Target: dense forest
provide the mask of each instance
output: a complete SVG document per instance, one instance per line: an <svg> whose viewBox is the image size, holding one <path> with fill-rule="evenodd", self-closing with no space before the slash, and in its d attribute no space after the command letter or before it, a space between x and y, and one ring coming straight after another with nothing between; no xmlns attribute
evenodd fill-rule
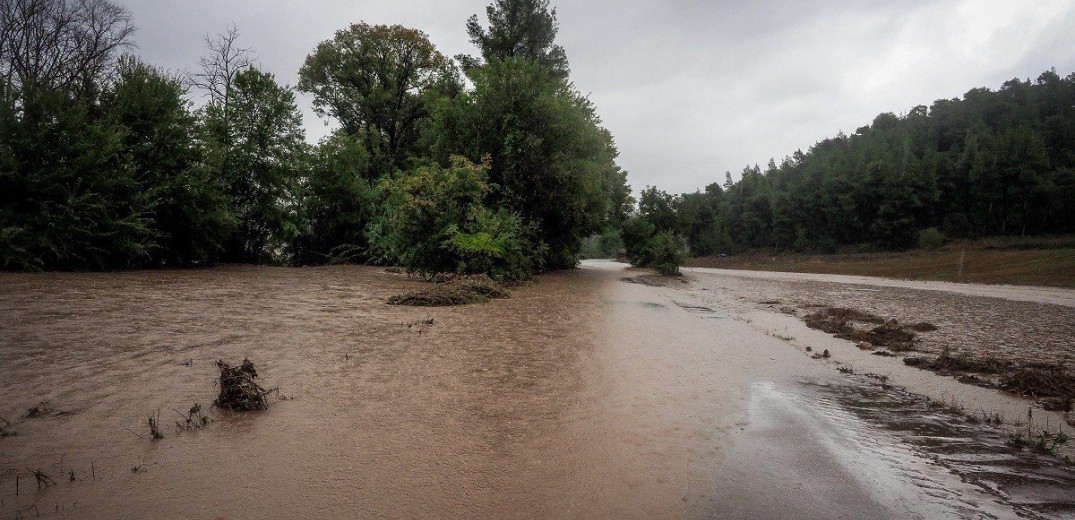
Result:
<svg viewBox="0 0 1075 520"><path fill-rule="evenodd" d="M416 272L486 272L499 279L520 279L542 270L574 266L583 238L625 218L632 200L611 134L603 128L590 101L571 84L566 53L556 42L556 13L545 0L496 0L486 11L487 25L475 15L464 25L479 54L450 58L440 53L421 30L357 23L336 32L309 53L294 89L259 67L234 27L206 40L206 54L188 75L169 72L132 56L135 29L128 10L107 0L0 0L0 267L19 270L100 270L156 266L190 266L226 262L304 265L337 262L365 262L404 265ZM312 95L317 112L339 126L316 146L305 141L295 89Z"/></svg>
<svg viewBox="0 0 1075 520"><path fill-rule="evenodd" d="M686 240L693 255L732 253L751 248L807 252L831 252L846 246L875 250L895 250L918 246L936 248L946 240L1003 235L1075 234L1075 73L1062 78L1054 71L1046 71L1034 81L1009 80L996 91L977 87L958 99L939 99L930 106L917 106L901 117L885 112L850 135L841 134L818 143L805 152L798 151L778 164L771 159L764 170L756 165L744 169L737 183L728 172L723 183L715 182L694 193L672 195L650 186L641 193L637 214L625 223L621 235L634 262L643 265L658 265L653 247L659 234L666 243L676 236ZM674 245L656 249L667 259ZM616 245L615 234L605 242Z"/></svg>

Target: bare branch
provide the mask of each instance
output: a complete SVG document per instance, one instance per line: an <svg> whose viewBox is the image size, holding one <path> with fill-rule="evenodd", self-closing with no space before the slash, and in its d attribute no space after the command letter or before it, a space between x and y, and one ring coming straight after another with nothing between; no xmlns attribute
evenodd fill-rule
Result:
<svg viewBox="0 0 1075 520"><path fill-rule="evenodd" d="M239 47L235 44L240 34L234 24L227 27L224 33L217 34L215 38L207 34L204 39L209 53L198 60L202 71L188 75L188 84L192 87L204 91L209 97L211 103L216 104L227 105L231 84L238 73L253 66L256 61L252 56L252 49Z"/></svg>
<svg viewBox="0 0 1075 520"><path fill-rule="evenodd" d="M0 76L19 86L40 85L83 92L106 76L114 66L118 53L134 45L130 40L136 28L131 22L130 12L125 8L105 0L0 0Z"/></svg>

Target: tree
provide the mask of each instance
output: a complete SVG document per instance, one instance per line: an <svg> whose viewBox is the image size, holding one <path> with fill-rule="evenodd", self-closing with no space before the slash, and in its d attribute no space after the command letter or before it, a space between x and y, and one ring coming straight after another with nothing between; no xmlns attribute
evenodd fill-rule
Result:
<svg viewBox="0 0 1075 520"><path fill-rule="evenodd" d="M206 163L225 185L225 193L237 218L237 229L227 242L224 258L231 261L254 262L280 262L286 260L285 249L299 233L295 200L299 179L305 175L307 150L301 126L301 117L292 89L278 85L273 75L254 68L249 68L234 74L227 110L222 103L210 103L201 109L201 135L207 149Z"/></svg>
<svg viewBox="0 0 1075 520"><path fill-rule="evenodd" d="M322 140L314 152L308 177L303 185L301 206L302 220L305 226L296 246L296 262L300 264L315 264L363 260L368 258L368 244L366 230L380 209L380 192L375 181L368 178L369 158L365 146L344 132L337 132Z"/></svg>
<svg viewBox="0 0 1075 520"><path fill-rule="evenodd" d="M609 181L616 178L614 152L590 101L535 62L519 58L493 62L470 72L474 90L446 102L439 108L430 131L434 158L443 163L450 154L462 154L473 162L489 157L489 181L495 188L489 192L487 205L518 213L529 228L537 231L531 242L548 247L544 265L550 268L569 268L575 265L582 238L604 229L609 211Z"/></svg>
<svg viewBox="0 0 1075 520"><path fill-rule="evenodd" d="M126 58L120 64L116 84L107 91L101 103L111 121L122 130L123 153L133 169L133 175L148 203L147 210L157 242L151 252L151 261L156 264L185 265L210 263L222 250L223 242L234 226L234 219L223 193L223 186L202 163L202 153L194 138L195 121L184 100L186 90L180 78L132 58Z"/></svg>
<svg viewBox="0 0 1075 520"><path fill-rule="evenodd" d="M131 46L130 38L136 29L131 23L131 14L126 8L105 0L0 0L0 76L20 89L50 88L64 91L76 96L84 96L94 93L100 81L112 67L117 53ZM31 95L25 101L35 101Z"/></svg>
<svg viewBox="0 0 1075 520"><path fill-rule="evenodd" d="M129 164L123 156L122 132L94 115L91 105L75 100L66 90L38 88L20 94L9 85L0 86L0 236L0 262L4 268L29 270L44 269L108 269L140 266L146 260L154 241L147 213L148 202L134 178ZM32 118L24 107L34 107Z"/></svg>
<svg viewBox="0 0 1075 520"><path fill-rule="evenodd" d="M384 188L388 195L387 212L374 229L374 244L388 260L395 259L412 271L428 275L441 272L472 273L485 273L498 280L518 280L528 278L538 266L539 254L533 254L523 236L523 224L517 215L504 209L493 211L482 203L492 187L487 182L488 164L475 164L461 157L453 157L449 168L432 165L418 168L412 172L385 181Z"/></svg>
<svg viewBox="0 0 1075 520"><path fill-rule="evenodd" d="M360 23L336 32L334 38L321 42L307 58L300 71L299 89L313 95L315 108L319 114L333 117L341 124L344 132L364 144L370 159L372 172L377 176L406 168L411 157L417 153L415 146L422 127L429 116L431 102L439 96L452 95L461 89L457 74L447 58L438 52L423 32L398 26L371 25Z"/></svg>
<svg viewBox="0 0 1075 520"><path fill-rule="evenodd" d="M115 66L117 52L128 46L133 29L127 9L103 0L0 0L0 203L0 263L5 268L32 269L103 269L139 266L146 260L154 242L147 211L149 200L140 189L124 153L122 129L103 117L97 101L103 82Z"/></svg>
<svg viewBox="0 0 1075 520"><path fill-rule="evenodd" d="M482 28L477 15L472 15L467 22L467 31L472 43L478 47L486 63L514 58L521 58L535 61L547 69L553 77L564 80L569 76L569 66L565 51L561 46L554 43L558 30L555 9L549 10L549 0L497 0L485 8L489 29ZM466 68L473 68L480 64L476 58L461 56L460 60Z"/></svg>

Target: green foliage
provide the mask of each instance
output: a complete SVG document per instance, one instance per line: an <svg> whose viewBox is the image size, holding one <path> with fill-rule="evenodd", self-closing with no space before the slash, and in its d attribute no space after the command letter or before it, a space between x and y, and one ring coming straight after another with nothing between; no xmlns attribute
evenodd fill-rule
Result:
<svg viewBox="0 0 1075 520"><path fill-rule="evenodd" d="M484 60L490 62L519 58L536 62L547 69L554 78L565 79L569 76L569 64L564 49L555 43L558 26L555 9L549 9L549 0L496 0L485 9L489 25L488 30L482 27L476 14L467 20L467 32L473 44L478 47ZM480 60L460 55L459 60L469 69L477 67Z"/></svg>
<svg viewBox="0 0 1075 520"><path fill-rule="evenodd" d="M416 147L419 134L429 115L429 104L440 96L453 95L461 89L457 73L449 60L438 52L423 32L398 26L371 25L360 23L336 32L334 38L321 42L307 58L299 73L300 77L299 88L313 95L315 108L321 115L328 115L340 122L344 133L358 140L365 146L372 171L379 175L391 174L398 169L406 169L410 159L419 152Z"/></svg>
<svg viewBox="0 0 1075 520"><path fill-rule="evenodd" d="M686 250L686 241L677 231L670 229L660 229L644 216L639 216L629 220L623 228L623 238L628 258L633 265L640 267L649 267L657 269L660 273L671 276L679 274L679 268L685 256Z"/></svg>
<svg viewBox="0 0 1075 520"><path fill-rule="evenodd" d="M224 258L231 261L279 263L287 260L285 250L300 232L295 199L299 181L308 163L306 146L301 126L301 114L296 106L294 92L277 84L272 74L250 68L236 74L228 103L209 103L201 112L201 127L202 139L207 149L206 162L212 173L224 182L224 192L238 221L237 229L226 242Z"/></svg>
<svg viewBox="0 0 1075 520"><path fill-rule="evenodd" d="M116 84L106 93L102 102L111 120L121 128L125 155L133 169L133 174L148 202L147 210L156 239L150 254L153 264L182 265L203 264L211 261L223 250L223 242L234 229L235 221L223 192L223 187L201 163L201 152L193 138L194 118L188 111L183 97L186 92L179 78L133 59L125 59L120 65Z"/></svg>
<svg viewBox="0 0 1075 520"><path fill-rule="evenodd" d="M702 192L679 196L676 206L680 229L697 255L750 247L789 249L807 252L831 252L842 246L869 244L884 249L905 249L918 244L921 231L935 228L947 236L961 238L1017 234L1024 235L1075 233L1075 183L1075 73L1063 78L1049 70L1033 81L1008 80L997 92L982 88L968 91L962 99L938 100L929 107L915 106L906 115L882 114L850 136L841 134L818 143L805 153L798 151L778 164L771 160L765 169L749 165L736 183L728 173L722 190L714 184Z"/></svg>
<svg viewBox="0 0 1075 520"><path fill-rule="evenodd" d="M653 267L666 276L675 276L680 274L679 269L684 257L685 246L684 239L678 234L672 231L662 231L650 238L642 249L638 265Z"/></svg>
<svg viewBox="0 0 1075 520"><path fill-rule="evenodd" d="M580 258L585 259L595 258L606 259L616 258L620 251L624 249L624 244L620 230L610 227L599 234L590 236L583 240L582 247L579 254Z"/></svg>
<svg viewBox="0 0 1075 520"><path fill-rule="evenodd" d="M541 266L535 262L541 257L531 253L532 245L526 239L527 232L517 215L502 209L495 212L482 204L492 187L487 183L488 165L478 165L460 157L454 157L448 169L432 164L383 182L388 204L384 218L374 226L371 239L373 246L384 261L398 261L411 271L427 275L443 272L468 274L485 273L500 281L525 279Z"/></svg>
<svg viewBox="0 0 1075 520"><path fill-rule="evenodd" d="M610 132L601 127L593 105L569 83L566 55L556 43L556 17L547 0L498 0L488 8L488 30L471 18L467 31L481 50L483 62L467 60L468 87L451 61L437 51L423 32L398 26L354 24L317 45L300 70L299 88L313 96L315 110L342 125L314 148L306 145L293 90L257 68L249 51L240 47L235 26L207 43L208 53L187 81L133 58L115 59L133 29L128 11L105 0L4 4L0 13L21 23L0 32L0 67L7 79L0 87L0 267L11 269L109 269L156 265L204 265L219 261L314 264L349 261L403 263L416 272L486 273L500 280L521 280L545 268L574 267L584 237L604 231L596 245L609 255L620 247L620 229L635 205ZM184 83L198 88L205 102L192 113Z"/></svg>
<svg viewBox="0 0 1075 520"><path fill-rule="evenodd" d="M323 140L314 151L308 177L301 192L300 219L305 225L295 244L295 261L300 264L337 263L366 260L368 253L366 230L380 209L380 193L374 181L369 178L369 159L365 147L355 139L342 132L337 132Z"/></svg>
<svg viewBox="0 0 1075 520"><path fill-rule="evenodd" d="M937 250L945 243L945 237L936 227L931 227L920 231L919 230L917 242L918 247L928 250Z"/></svg>
<svg viewBox="0 0 1075 520"><path fill-rule="evenodd" d="M441 104L435 116L430 138L435 157L443 163L450 154L460 153L475 162L488 156L491 188L487 201L490 207L501 208L519 214L525 224L538 230L537 243L545 244L547 251L540 260L549 268L574 267L582 238L603 228L609 212L609 192L614 182L623 181L614 162L616 152L607 132L601 128L591 103L566 83L554 77L540 64L519 58L493 62L470 71L473 90Z"/></svg>
<svg viewBox="0 0 1075 520"><path fill-rule="evenodd" d="M123 131L96 115L94 105L75 98L68 91L44 87L16 90L9 86L0 88L0 237L0 261L5 269L107 269L139 266L148 259L154 240L148 215L149 201L139 188L130 165L123 155Z"/></svg>

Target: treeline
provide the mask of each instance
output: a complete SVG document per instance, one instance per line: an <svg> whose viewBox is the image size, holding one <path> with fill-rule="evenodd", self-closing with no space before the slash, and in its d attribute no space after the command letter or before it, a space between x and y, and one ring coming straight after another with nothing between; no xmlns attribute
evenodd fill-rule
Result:
<svg viewBox="0 0 1075 520"><path fill-rule="evenodd" d="M1033 81L1010 80L997 91L977 87L958 99L941 99L928 106L917 106L901 117L885 112L854 133L820 141L805 153L798 151L778 164L770 160L766 168L746 167L737 183L727 173L724 184L714 183L695 193L672 195L651 187L641 193L638 215L626 224L623 235L630 254L637 255L646 238L665 231L686 237L692 255L730 253L751 247L808 252L831 252L848 245L887 250L916 246L935 247L945 240L1002 235L1062 234L1075 232L1075 98L1075 73L1063 78L1049 70Z"/></svg>
<svg viewBox="0 0 1075 520"><path fill-rule="evenodd" d="M421 31L397 26L353 24L316 46L301 67L297 89L312 95L317 112L339 124L336 131L316 145L307 145L293 89L259 67L251 51L241 47L235 28L206 41L207 51L194 73L180 76L129 56L134 28L128 10L106 0L0 0L0 266L6 269L113 269L239 262L304 265L337 262L368 262L404 265L417 272L484 272L501 279L526 278L536 271L573 266L583 238L624 217L631 201L625 173L614 163L618 152L590 102L571 85L566 54L555 42L557 19L547 0L497 0L487 8L487 27L474 15L465 26L480 55L450 58L441 54Z"/></svg>

